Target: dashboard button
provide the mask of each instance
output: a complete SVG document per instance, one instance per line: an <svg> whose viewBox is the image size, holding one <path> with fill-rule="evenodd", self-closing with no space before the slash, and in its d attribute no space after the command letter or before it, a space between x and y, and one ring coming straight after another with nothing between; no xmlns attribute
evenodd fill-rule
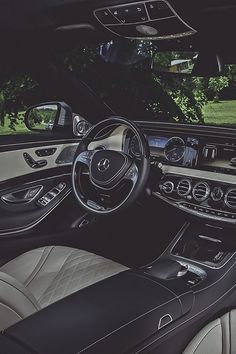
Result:
<svg viewBox="0 0 236 354"><path fill-rule="evenodd" d="M122 23L136 23L141 22L148 21L148 18L146 10L144 4L140 3L139 3L135 5L119 6L121 7L110 8L111 13Z"/></svg>
<svg viewBox="0 0 236 354"><path fill-rule="evenodd" d="M118 19L113 16L108 9L103 9L105 10L99 10L95 12L96 17L104 24L117 24L119 23Z"/></svg>
<svg viewBox="0 0 236 354"><path fill-rule="evenodd" d="M170 8L165 2L161 1L154 1L146 4L147 9L150 17L152 19L159 19L172 16L176 16L175 15Z"/></svg>

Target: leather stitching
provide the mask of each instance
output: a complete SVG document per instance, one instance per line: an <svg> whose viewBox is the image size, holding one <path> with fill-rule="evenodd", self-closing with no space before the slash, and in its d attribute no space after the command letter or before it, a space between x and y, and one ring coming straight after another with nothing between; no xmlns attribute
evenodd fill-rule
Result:
<svg viewBox="0 0 236 354"><path fill-rule="evenodd" d="M55 275L55 276L48 287L47 288L42 295L38 301L39 301L40 304L43 300L42 300L45 296L48 291L48 290L52 285L55 280L58 276L66 263L69 257L73 254L74 250L74 248L68 255L64 261L60 269Z"/></svg>
<svg viewBox="0 0 236 354"><path fill-rule="evenodd" d="M36 310L36 311L40 309L40 307L37 302L35 298L35 304L32 300L28 295L28 294L17 287L12 283L9 282L5 280L1 279L1 281L7 284L12 287L16 290L20 292L21 294L27 298L27 299L33 306ZM29 294L33 297L34 299L34 295L33 294ZM7 275L7 276L13 278L9 275ZM16 280L13 277L14 281ZM36 305L37 303L37 307Z"/></svg>
<svg viewBox="0 0 236 354"><path fill-rule="evenodd" d="M45 291L38 302L44 307L76 291L80 290L85 287L91 285L108 277L116 274L123 270L127 269L126 268L112 261L106 259L102 257L94 255L84 251L77 251L72 250L74 251L69 255L58 273L49 286Z"/></svg>
<svg viewBox="0 0 236 354"><path fill-rule="evenodd" d="M47 249L50 247L45 247L43 253L40 258L34 269L31 274L25 282L24 286L25 285L27 287L33 281L40 271L46 262L55 246L52 246L50 250ZM42 262L42 259L46 250L49 252L48 253Z"/></svg>

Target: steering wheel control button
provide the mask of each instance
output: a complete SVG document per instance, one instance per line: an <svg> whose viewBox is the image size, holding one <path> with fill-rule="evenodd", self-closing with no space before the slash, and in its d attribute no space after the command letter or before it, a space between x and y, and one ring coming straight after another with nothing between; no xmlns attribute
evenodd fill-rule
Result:
<svg viewBox="0 0 236 354"><path fill-rule="evenodd" d="M89 150L85 151L79 154L78 158L78 162L79 161L87 165L90 165L90 163L92 156L94 152Z"/></svg>

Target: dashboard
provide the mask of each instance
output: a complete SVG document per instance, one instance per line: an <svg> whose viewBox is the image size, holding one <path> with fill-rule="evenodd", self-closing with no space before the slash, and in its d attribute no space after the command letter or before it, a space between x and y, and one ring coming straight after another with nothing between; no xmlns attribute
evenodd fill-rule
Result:
<svg viewBox="0 0 236 354"><path fill-rule="evenodd" d="M179 124L144 122L136 122L142 129L147 139L150 149L150 156L152 172L151 192L153 196L189 214L209 220L230 223L236 225L236 134L233 129L215 127L183 125ZM128 131L123 127L115 128L105 136L101 137L95 142L91 144L90 149L110 149L119 151L123 151L138 160L140 157L140 150L138 140Z"/></svg>
<svg viewBox="0 0 236 354"><path fill-rule="evenodd" d="M175 164L183 166L191 167L196 165L198 153L198 146L199 144L198 139L191 137L183 138L179 136L161 135L146 135L147 140L150 148L150 153L153 159L155 159L163 163L168 163ZM136 137L133 137L130 141L129 152L136 157L140 156L140 152L138 142Z"/></svg>
<svg viewBox="0 0 236 354"><path fill-rule="evenodd" d="M210 142L208 138L201 138L192 136L165 134L146 135L150 150L151 159L159 162L165 164L197 169L234 175L236 174L236 142L232 142L228 141L222 142L213 139ZM140 157L140 151L137 139L134 137L129 140L129 153L136 157Z"/></svg>
<svg viewBox="0 0 236 354"><path fill-rule="evenodd" d="M217 134L194 133L194 127L187 132L173 129L169 130L162 129L152 130L143 128L150 148L151 162L153 169L158 168L162 170L162 178L152 189L152 194L157 197L178 208L188 213L208 219L212 219L236 224L236 139L231 137L222 137L219 133L221 128L214 128ZM137 158L141 157L138 142L135 137L130 137L127 145L128 153Z"/></svg>

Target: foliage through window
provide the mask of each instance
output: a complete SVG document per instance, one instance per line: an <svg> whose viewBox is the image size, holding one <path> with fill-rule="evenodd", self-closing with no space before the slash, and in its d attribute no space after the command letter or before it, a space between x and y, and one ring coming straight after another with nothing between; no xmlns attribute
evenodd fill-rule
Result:
<svg viewBox="0 0 236 354"><path fill-rule="evenodd" d="M236 126L236 65L228 65L223 76L207 78L201 78L179 75L162 74L150 69L150 58L161 67L173 63L177 65L182 64L182 72L192 69L192 64L185 66L188 61L195 59L186 53L186 60L179 61L178 53L168 52L157 52L153 55L149 42L140 41L138 48L135 59L133 55L128 56L127 42L122 48L122 57L118 54L116 60L118 64L110 63L115 61L112 53L109 58L104 56L103 49L94 47L77 48L64 56L64 63L66 68L86 82L113 110L117 114L122 115L130 119L164 121L168 122L230 126ZM135 60L140 56L142 45L145 60L141 61ZM120 65L126 63L130 65Z"/></svg>

